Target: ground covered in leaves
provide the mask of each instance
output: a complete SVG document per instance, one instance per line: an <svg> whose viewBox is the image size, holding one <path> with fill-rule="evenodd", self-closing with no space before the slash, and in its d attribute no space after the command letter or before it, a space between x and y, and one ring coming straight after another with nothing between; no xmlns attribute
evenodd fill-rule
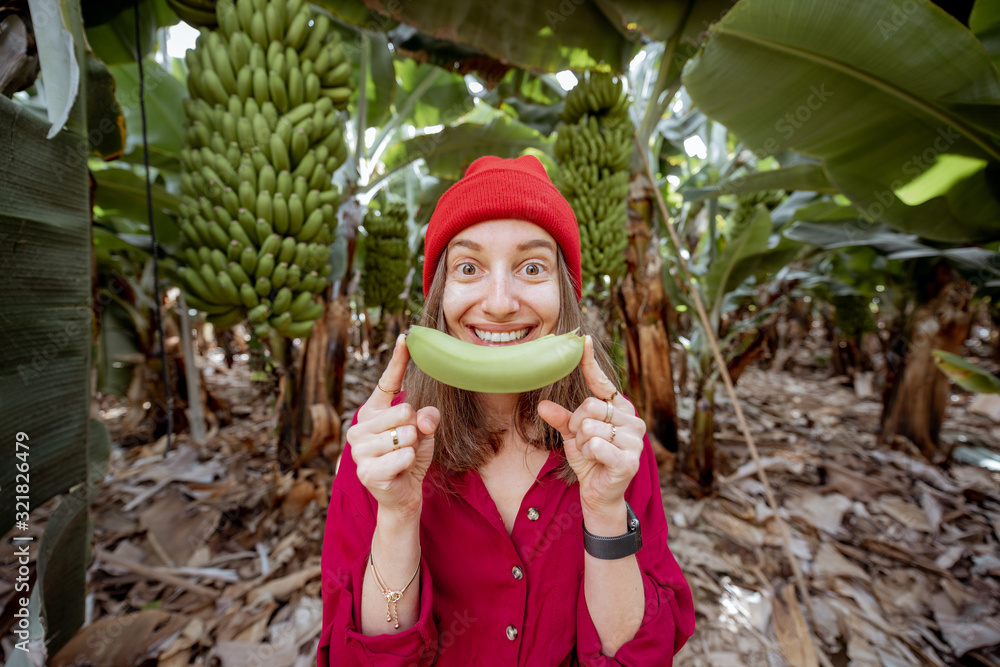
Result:
<svg viewBox="0 0 1000 667"><path fill-rule="evenodd" d="M783 549L763 485L726 399L721 399L717 423L718 491L698 502L675 492L668 469L662 470L665 510L671 526L671 546L695 593L698 629L674 663L683 667L763 665L1000 665L1000 427L998 409L958 395L949 409L944 439L956 448L953 463L933 467L912 451L875 446L880 404L875 396L860 397L845 381L813 367L813 351L807 345L785 373L759 368L744 373L737 390L782 515L792 531L792 550L807 582L818 658L809 649L809 632L797 605L792 566ZM199 447L180 434L164 458L165 441L124 449L117 446L93 510L95 548L89 573L88 624L50 664L140 665L313 666L321 625L320 555L332 468L319 460L290 474L278 470L273 433L276 420L268 397L253 390L244 364L231 368L207 359L203 371L209 388L229 411ZM374 389L374 362L355 356L348 371L345 416ZM125 406L108 398L101 410L114 435ZM5 607L14 587L0 579L0 599ZM49 504L33 521L40 533ZM680 400L681 418L689 416L690 403ZM12 647L6 636L1 647L8 658Z"/></svg>

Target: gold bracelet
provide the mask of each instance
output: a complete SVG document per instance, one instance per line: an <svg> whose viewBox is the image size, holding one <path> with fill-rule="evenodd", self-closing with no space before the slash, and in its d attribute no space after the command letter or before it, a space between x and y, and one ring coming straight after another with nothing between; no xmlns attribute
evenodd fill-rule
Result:
<svg viewBox="0 0 1000 667"><path fill-rule="evenodd" d="M370 561L374 578L380 591L385 598L387 603L387 612L386 623L395 621L395 629L399 628L397 604L408 587L414 581L416 576L420 569L419 556L417 566L409 581L403 588L398 591L393 591L389 589L380 576L375 565L374 558L373 547L370 552Z"/></svg>

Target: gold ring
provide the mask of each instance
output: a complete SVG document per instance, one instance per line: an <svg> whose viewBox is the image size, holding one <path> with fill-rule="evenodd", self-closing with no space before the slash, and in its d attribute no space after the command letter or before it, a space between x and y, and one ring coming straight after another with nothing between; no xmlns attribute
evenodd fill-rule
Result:
<svg viewBox="0 0 1000 667"><path fill-rule="evenodd" d="M394 395L398 394L402 390L390 391L383 388L382 388L379 382L377 382L377 388L383 392L389 394Z"/></svg>
<svg viewBox="0 0 1000 667"><path fill-rule="evenodd" d="M397 451L399 448L399 444L398 435L396 429L391 429L390 434L392 439L393 447L393 451Z"/></svg>
<svg viewBox="0 0 1000 667"><path fill-rule="evenodd" d="M614 390L611 396L606 399L605 400L610 403L610 402L614 400L618 394L618 390Z"/></svg>
<svg viewBox="0 0 1000 667"><path fill-rule="evenodd" d="M604 421L610 424L612 420L614 411L613 405L609 399L607 402L607 413L606 417Z"/></svg>
<svg viewBox="0 0 1000 667"><path fill-rule="evenodd" d="M614 425L610 425L611 429L611 434L609 439L609 443L614 443L616 432L616 428Z"/></svg>

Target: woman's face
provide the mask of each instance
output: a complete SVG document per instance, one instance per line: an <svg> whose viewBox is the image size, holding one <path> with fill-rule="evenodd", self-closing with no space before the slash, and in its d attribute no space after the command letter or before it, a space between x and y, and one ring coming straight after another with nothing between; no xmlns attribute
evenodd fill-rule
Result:
<svg viewBox="0 0 1000 667"><path fill-rule="evenodd" d="M550 234L535 224L516 220L493 220L474 225L462 231L450 241L444 259L446 265L443 309L448 333L456 338L479 345L508 345L539 338L555 331L560 309L560 292L557 265L558 246Z"/></svg>

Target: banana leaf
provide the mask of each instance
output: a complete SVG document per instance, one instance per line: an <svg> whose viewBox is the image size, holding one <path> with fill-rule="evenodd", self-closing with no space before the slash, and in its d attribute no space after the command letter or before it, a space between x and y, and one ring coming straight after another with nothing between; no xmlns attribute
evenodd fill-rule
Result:
<svg viewBox="0 0 1000 667"><path fill-rule="evenodd" d="M755 151L773 155L789 148L822 160L832 183L870 218L929 239L956 242L982 242L1000 238L1000 191L994 187L1000 162L1000 72L978 39L965 27L926 0L912 0L905 11L893 0L872 0L862 3L845 0L742 0L712 29L701 53L686 64L683 77L685 87L702 112L727 126Z"/></svg>
<svg viewBox="0 0 1000 667"><path fill-rule="evenodd" d="M182 102L188 95L185 85L153 59L147 57L143 63L145 101L150 164L176 173L180 171L179 153L183 145L186 120ZM125 147L126 160L135 163L143 163L142 140L142 122L139 92L138 65L134 62L112 66L110 70L116 83L116 96L122 107L127 131Z"/></svg>
<svg viewBox="0 0 1000 667"><path fill-rule="evenodd" d="M958 355L939 349L934 349L931 353L936 366L953 381L967 391L977 393L1000 393L1000 378Z"/></svg>
<svg viewBox="0 0 1000 667"><path fill-rule="evenodd" d="M432 65L422 64L410 59L398 59L394 62L396 77L399 83L395 101L397 111L402 113L401 121L419 127L447 124L461 117L473 108L474 102L463 76L442 70ZM411 101L410 98L418 88L423 88L419 98ZM433 77L428 87L421 86L429 77Z"/></svg>
<svg viewBox="0 0 1000 667"><path fill-rule="evenodd" d="M556 72L567 69L581 70L606 65L619 72L625 68L634 50L634 42L608 19L595 2L558 0L513 0L509 2L492 2L485 0L457 3L446 0L431 0L403 3L374 0L317 0L315 4L327 9L339 18L369 30L385 31L397 20L416 28L422 35L443 36L456 45L470 47L501 63L539 72ZM679 0L669 0L670 7L687 5ZM652 8L663 3L640 3Z"/></svg>
<svg viewBox="0 0 1000 667"><path fill-rule="evenodd" d="M825 193L836 193L837 189L832 186L822 164L807 163L773 170L760 171L729 179L717 185L698 188L689 188L679 191L686 201L692 202L714 197L755 192L766 190L810 191Z"/></svg>
<svg viewBox="0 0 1000 667"><path fill-rule="evenodd" d="M706 309L714 313L716 321L726 294L734 289L754 272L755 267L750 263L740 261L766 251L773 226L766 206L758 205L750 222L742 226L733 237L728 240L718 257L711 264L707 273L702 280Z"/></svg>
<svg viewBox="0 0 1000 667"><path fill-rule="evenodd" d="M48 119L51 124L46 136L50 140L63 129L69 118L80 88L80 49L74 38L74 27L81 25L79 5L63 0L29 0L29 6L34 26L34 35L37 46Z"/></svg>
<svg viewBox="0 0 1000 667"><path fill-rule="evenodd" d="M25 433L28 437L32 510L58 495L87 481L87 456L92 443L89 433L91 329L92 325L91 282L90 201L86 157L89 153L84 104L75 105L68 128L47 140L49 124L10 100L0 97L0 142L8 153L0 168L0 273L8 280L0 297L0 337L4 342L0 366L0 429L7 434ZM40 552L37 584L42 594L46 630L50 639L50 653L68 639L82 622L87 543L86 532L75 529L59 540L58 554L73 562L72 567L43 568ZM6 533L14 524L14 465L0 467L0 507L9 508L0 520L0 532ZM8 462L14 460L15 439L8 436L0 446L0 452ZM78 58L83 52L78 26L73 41ZM59 520L55 513L49 517L46 534Z"/></svg>
<svg viewBox="0 0 1000 667"><path fill-rule="evenodd" d="M86 32L87 39L97 57L109 66L136 62L137 48L134 6L132 2L127 2L114 17L108 20L103 16L100 25L88 24ZM150 56L157 44L156 33L157 28L173 25L179 22L179 18L169 7L164 0L140 0L139 5L140 26L139 31L142 57Z"/></svg>
<svg viewBox="0 0 1000 667"><path fill-rule="evenodd" d="M458 125L446 127L439 133L422 135L395 145L385 153L384 162L388 171L378 180L383 180L417 159L423 158L431 174L439 178L455 180L459 179L471 162L484 155L495 155L501 157L517 157L530 147L551 154L551 142L536 131L504 114L497 112L485 123L466 122Z"/></svg>
<svg viewBox="0 0 1000 667"><path fill-rule="evenodd" d="M996 64L1000 68L1000 4L993 0L977 0L972 9L969 21L969 28L979 39Z"/></svg>

